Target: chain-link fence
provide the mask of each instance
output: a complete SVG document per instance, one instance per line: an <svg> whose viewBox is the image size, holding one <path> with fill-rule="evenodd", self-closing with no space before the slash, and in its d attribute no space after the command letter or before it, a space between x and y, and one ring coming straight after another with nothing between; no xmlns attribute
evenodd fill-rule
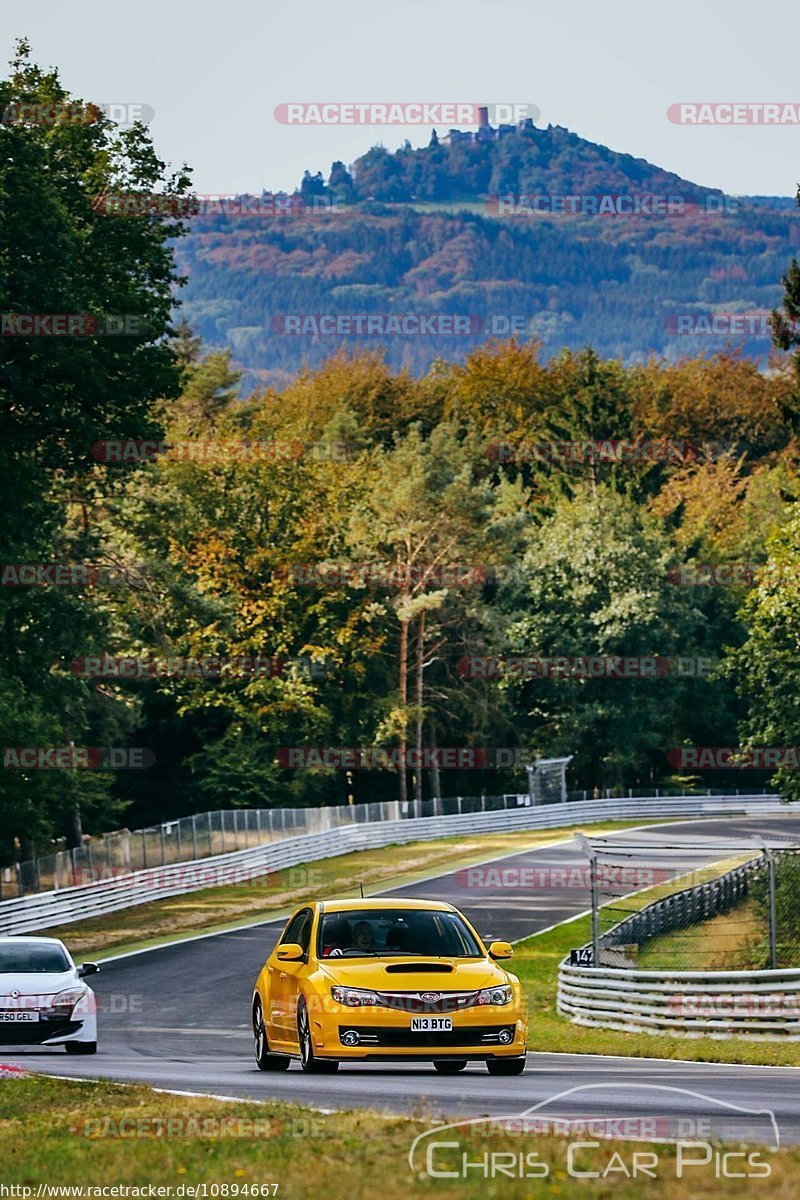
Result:
<svg viewBox="0 0 800 1200"><path fill-rule="evenodd" d="M772 836L769 846L755 839L711 846L698 840L698 845L610 845L601 839L583 840L590 857L590 880L592 896L592 942L585 949L583 961L609 967L667 971L752 970L800 966L800 846Z"/></svg>
<svg viewBox="0 0 800 1200"><path fill-rule="evenodd" d="M193 861L273 842L288 837L324 832L348 825L421 817L496 811L531 803L528 795L509 794L490 796L462 796L402 805L397 801L346 806L310 808L229 809L192 815L140 830L124 830L85 840L81 848L59 849L46 856L0 868L0 900L82 885L153 867Z"/></svg>

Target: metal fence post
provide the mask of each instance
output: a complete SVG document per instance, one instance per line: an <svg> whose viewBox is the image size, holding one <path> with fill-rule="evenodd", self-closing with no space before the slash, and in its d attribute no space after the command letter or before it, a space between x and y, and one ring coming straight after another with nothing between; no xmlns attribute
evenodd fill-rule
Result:
<svg viewBox="0 0 800 1200"><path fill-rule="evenodd" d="M769 924L771 969L777 969L777 930L776 907L776 884L775 861L771 851L765 848L765 855L767 859L768 871L769 899Z"/></svg>
<svg viewBox="0 0 800 1200"><path fill-rule="evenodd" d="M193 814L191 819L192 821L192 856L195 861L198 857L197 848L197 839L196 818L196 814Z"/></svg>
<svg viewBox="0 0 800 1200"><path fill-rule="evenodd" d="M777 969L777 928L775 882L775 861L771 850L762 836L756 835L753 840L760 846L766 863L768 876L769 927L770 955L771 969Z"/></svg>
<svg viewBox="0 0 800 1200"><path fill-rule="evenodd" d="M577 833L575 839L590 859L591 921L592 955L592 963L593 967L599 967L599 913L597 867L597 858L595 850L588 838L581 833Z"/></svg>

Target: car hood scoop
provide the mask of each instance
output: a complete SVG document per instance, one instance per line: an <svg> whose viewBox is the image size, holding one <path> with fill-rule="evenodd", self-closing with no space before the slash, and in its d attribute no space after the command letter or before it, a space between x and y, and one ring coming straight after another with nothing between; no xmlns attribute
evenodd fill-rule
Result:
<svg viewBox="0 0 800 1200"><path fill-rule="evenodd" d="M406 962L390 964L385 967L386 974L435 973L452 973L454 969L451 964L438 962L414 961L412 962Z"/></svg>

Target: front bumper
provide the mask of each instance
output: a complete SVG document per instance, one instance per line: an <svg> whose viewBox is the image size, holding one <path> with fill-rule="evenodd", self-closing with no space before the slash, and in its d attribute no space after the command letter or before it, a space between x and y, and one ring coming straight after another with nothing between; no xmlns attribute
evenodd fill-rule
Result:
<svg viewBox="0 0 800 1200"><path fill-rule="evenodd" d="M452 1031L411 1031L409 1015L381 1008L375 1009L338 1007L337 1013L310 1020L315 1056L345 1061L384 1060L429 1061L448 1058L479 1060L524 1056L527 1045L527 1019L514 1004L506 1007L484 1006L452 1015Z"/></svg>
<svg viewBox="0 0 800 1200"><path fill-rule="evenodd" d="M64 1017L41 1018L38 1022L4 1023L0 1024L0 1045L46 1045L68 1040L95 1040L85 1033L85 1022Z"/></svg>

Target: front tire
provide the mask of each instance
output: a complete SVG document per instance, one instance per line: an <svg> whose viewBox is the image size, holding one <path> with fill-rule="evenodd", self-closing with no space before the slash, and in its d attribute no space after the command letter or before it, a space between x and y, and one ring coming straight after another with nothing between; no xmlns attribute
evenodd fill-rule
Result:
<svg viewBox="0 0 800 1200"><path fill-rule="evenodd" d="M307 1073L324 1074L331 1074L338 1071L339 1065L338 1061L333 1061L318 1059L314 1053L310 1028L310 1023L307 1006L304 999L300 999L297 1011L298 1037L302 1070Z"/></svg>
<svg viewBox="0 0 800 1200"><path fill-rule="evenodd" d="M70 1042L64 1043L64 1047L67 1054L74 1055L93 1055L97 1053L97 1041L93 1042Z"/></svg>
<svg viewBox="0 0 800 1200"><path fill-rule="evenodd" d="M464 1070L467 1065L466 1061L435 1060L433 1064L435 1070L440 1073L447 1075L454 1075Z"/></svg>
<svg viewBox="0 0 800 1200"><path fill-rule="evenodd" d="M288 1069L290 1062L290 1057L275 1055L270 1052L266 1033L262 1002L258 995L253 1006L253 1023L254 1045L256 1063L261 1071L280 1071Z"/></svg>
<svg viewBox="0 0 800 1200"><path fill-rule="evenodd" d="M517 1076L523 1073L526 1063L526 1058L524 1055L520 1057L510 1058L499 1058L491 1060L487 1060L486 1066L490 1075L497 1076Z"/></svg>

